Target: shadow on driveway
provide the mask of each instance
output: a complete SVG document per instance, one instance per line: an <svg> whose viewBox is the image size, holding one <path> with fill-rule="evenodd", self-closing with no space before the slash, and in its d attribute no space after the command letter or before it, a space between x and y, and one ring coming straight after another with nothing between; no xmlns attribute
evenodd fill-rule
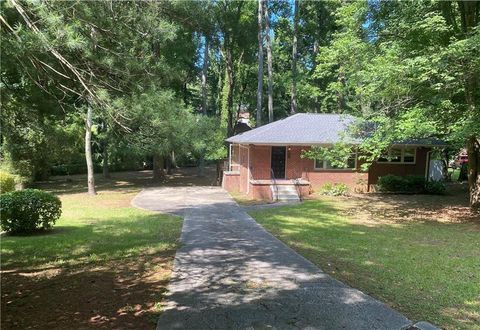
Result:
<svg viewBox="0 0 480 330"><path fill-rule="evenodd" d="M183 245L177 252L174 264L174 273L170 282L166 305L157 325L157 329L264 329L268 328L287 329L403 329L412 324L407 318L382 303L359 291L351 288L325 274L317 267L282 243L262 228L219 187L186 187L170 188L146 189L133 200L134 205L152 210L182 215L184 219L181 240Z"/></svg>

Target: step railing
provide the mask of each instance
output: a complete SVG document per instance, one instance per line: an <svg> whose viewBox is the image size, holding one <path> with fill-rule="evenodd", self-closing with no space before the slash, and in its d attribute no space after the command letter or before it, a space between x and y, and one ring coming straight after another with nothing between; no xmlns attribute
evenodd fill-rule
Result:
<svg viewBox="0 0 480 330"><path fill-rule="evenodd" d="M273 190L272 192L274 195L272 199L275 199L273 200L278 201L278 187L274 173L273 169L270 169L272 184L273 182Z"/></svg>
<svg viewBox="0 0 480 330"><path fill-rule="evenodd" d="M302 201L301 187L300 183L302 179L301 175L301 173L299 177L297 170L294 170L293 177L293 183L300 201Z"/></svg>

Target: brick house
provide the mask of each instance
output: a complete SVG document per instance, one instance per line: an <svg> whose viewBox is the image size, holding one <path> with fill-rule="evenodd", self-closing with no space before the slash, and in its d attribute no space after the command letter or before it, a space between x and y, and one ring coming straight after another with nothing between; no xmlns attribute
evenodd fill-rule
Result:
<svg viewBox="0 0 480 330"><path fill-rule="evenodd" d="M345 183L353 191L368 191L377 181L379 177L387 174L402 175L426 175L431 151L433 147L444 146L443 142L436 140L412 140L392 145L388 156L380 158L370 166L369 171L362 171L355 146L361 143L361 139L348 137L348 128L355 122L355 118L349 115L300 113L231 137L226 140L230 145L228 168L224 171L222 185L228 191L242 193L253 199L273 200L278 199L296 199L305 196L326 183ZM334 167L325 160L314 160L301 157L302 152L314 146L327 147L341 141L352 145L352 153L345 168Z"/></svg>

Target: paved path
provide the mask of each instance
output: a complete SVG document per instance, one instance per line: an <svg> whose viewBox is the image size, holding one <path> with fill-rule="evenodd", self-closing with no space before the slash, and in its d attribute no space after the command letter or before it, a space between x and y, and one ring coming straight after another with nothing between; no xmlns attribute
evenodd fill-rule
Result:
<svg viewBox="0 0 480 330"><path fill-rule="evenodd" d="M371 297L349 287L325 274L317 267L293 251L263 229L221 189L216 187L179 187L144 190L133 202L134 206L183 215L184 221L181 239L183 245L177 252L174 264L174 271L165 308L158 322L157 329L403 329L412 324L407 318Z"/></svg>

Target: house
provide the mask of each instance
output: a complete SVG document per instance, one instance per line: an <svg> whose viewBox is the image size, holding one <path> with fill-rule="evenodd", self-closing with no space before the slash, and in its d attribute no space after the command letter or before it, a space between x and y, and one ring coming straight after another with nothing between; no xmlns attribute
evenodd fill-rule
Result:
<svg viewBox="0 0 480 330"><path fill-rule="evenodd" d="M298 199L309 194L326 183L344 183L353 191L367 191L376 183L379 177L387 174L402 175L427 175L429 159L432 148L444 146L443 142L436 140L408 140L391 146L388 157L382 157L372 164L368 171L363 171L355 149L361 142L361 138L350 137L349 128L356 122L356 118L348 115L300 113L233 136L226 140L230 145L228 168L224 171L222 186L228 191L243 193L254 199L274 200L279 199ZM345 168L333 167L327 160L314 160L301 157L303 151L315 146L327 147L339 142L352 144L352 153Z"/></svg>

